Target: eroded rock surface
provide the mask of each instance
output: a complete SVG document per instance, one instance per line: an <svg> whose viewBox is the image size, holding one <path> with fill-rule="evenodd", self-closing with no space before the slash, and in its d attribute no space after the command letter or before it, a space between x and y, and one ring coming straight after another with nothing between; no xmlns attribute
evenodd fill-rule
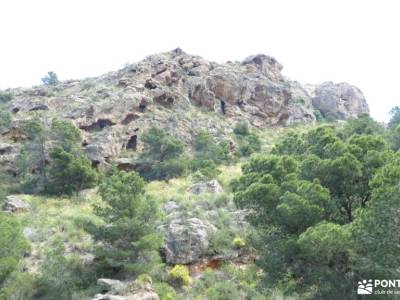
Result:
<svg viewBox="0 0 400 300"><path fill-rule="evenodd" d="M13 195L10 195L6 197L6 200L4 206L4 211L7 212L14 213L27 211L31 210L31 208L30 204L25 202L22 200L17 196Z"/></svg>
<svg viewBox="0 0 400 300"><path fill-rule="evenodd" d="M150 283L140 284L133 282L123 282L119 280L104 278L102 278L97 281L98 286L103 289L104 294L96 294L91 300L159 300L159 297L152 287Z"/></svg>
<svg viewBox="0 0 400 300"><path fill-rule="evenodd" d="M181 218L177 218L160 228L164 231L165 241L164 249L166 262L170 264L187 264L195 262L206 256L209 246L211 235L217 230L214 226L208 222L197 218L191 218L187 219Z"/></svg>
<svg viewBox="0 0 400 300"><path fill-rule="evenodd" d="M365 98L360 89L347 83L341 83L335 84L332 82L326 82L315 86L311 93L313 106L321 112L325 117L330 116L337 119L346 119L357 116L362 114L369 113L369 109Z"/></svg>
<svg viewBox="0 0 400 300"><path fill-rule="evenodd" d="M188 189L188 192L198 195L205 193L219 193L223 192L223 188L222 187L217 180L212 180L210 181L204 182L200 182L195 184Z"/></svg>
<svg viewBox="0 0 400 300"><path fill-rule="evenodd" d="M13 99L5 104L5 108L13 115L13 121L0 136L0 168L15 174L12 164L18 146L24 139L21 129L25 121L38 114L69 119L80 129L84 138L83 146L94 165L108 164L123 152L134 152L143 149L141 138L144 131L151 126L159 126L189 145L192 139L192 133L200 128L211 133L229 137L236 122L245 119L252 125L258 127L288 125L299 123L311 123L315 121L315 110L319 110L324 116L331 115L344 119L368 112L368 107L362 92L357 88L346 83L335 84L330 82L310 87L288 79L281 74L282 66L275 58L262 54L250 56L241 62L214 63L198 56L187 54L179 48L168 52L152 55L139 62L127 66L123 69L94 78L61 82L54 86L39 86L31 88L12 89ZM120 168L134 168L123 163ZM215 122L215 115L224 115Z"/></svg>

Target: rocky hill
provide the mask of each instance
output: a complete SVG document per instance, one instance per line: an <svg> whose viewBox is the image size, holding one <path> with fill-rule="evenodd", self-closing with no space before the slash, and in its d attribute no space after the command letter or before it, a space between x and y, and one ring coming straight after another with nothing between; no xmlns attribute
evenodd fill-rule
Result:
<svg viewBox="0 0 400 300"><path fill-rule="evenodd" d="M208 61L198 56L189 55L178 48L169 52L149 56L140 62L129 65L118 71L94 78L64 81L53 86L39 86L31 88L21 88L10 90L14 98L5 105L5 109L12 113L13 121L0 135L0 149L2 164L11 172L13 157L18 151L18 142L22 139L20 127L25 121L37 114L43 112L50 118L55 116L70 119L80 128L85 138L83 145L93 164L104 164L117 157L122 157L141 148L141 132L151 125L159 125L178 137L186 143L190 143L192 133L200 127L216 135L228 135L232 129L232 124L239 120L246 120L255 127L280 126L287 126L299 123L314 123L317 116L345 119L364 113L368 113L368 106L363 94L358 88L346 83L335 84L330 81L319 85L304 86L281 75L282 65L272 57L261 54L248 57L242 62L229 62L222 64Z"/></svg>
<svg viewBox="0 0 400 300"><path fill-rule="evenodd" d="M156 300L187 299L284 299L287 288L304 282L308 289L296 288L293 299L324 299L327 283L334 293L343 292L338 286L347 283L347 291L352 289L353 277L358 267L350 257L360 249L347 248L359 241L350 239L349 226L358 226L359 209L368 207L369 197L378 197L386 187L372 191L374 176L398 160L398 127L384 127L365 114L369 108L361 91L350 84L327 82L316 85L303 85L282 76L282 66L274 58L264 55L250 56L243 61L220 64L176 50L155 55L99 77L48 83L40 86L0 91L0 221L0 249L10 247L2 256L11 257L9 270L0 272L0 299L152 299ZM274 277L279 284L265 284L264 280ZM279 275L289 279L288 284L282 283Z"/></svg>

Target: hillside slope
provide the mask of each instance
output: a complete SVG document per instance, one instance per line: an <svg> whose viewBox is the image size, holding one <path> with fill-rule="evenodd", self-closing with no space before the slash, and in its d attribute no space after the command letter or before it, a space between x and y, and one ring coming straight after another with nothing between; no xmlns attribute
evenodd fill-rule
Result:
<svg viewBox="0 0 400 300"><path fill-rule="evenodd" d="M19 239L30 245L16 243L21 251L0 281L0 299L66 299L119 300L232 299L280 299L287 288L279 284L264 285L263 281L274 272L261 264L267 250L275 238L287 237L286 228L306 229L315 220L335 220L342 225L341 211L326 216L318 205L329 201L326 211L334 206L327 187L319 185L325 178L322 171L310 179L302 168L303 153L316 166L333 168L328 171L347 184L347 174L352 186L364 185L386 158L352 178L352 159L368 162L351 143L364 143L373 150L387 148L386 142L351 139L356 134L383 135L384 128L367 116L368 106L361 91L348 83L327 83L304 86L281 75L282 65L267 55L250 56L243 61L220 64L176 50L154 55L120 70L93 78L66 81L28 88L11 89L0 93L0 207L0 222L14 225ZM293 296L314 295L313 287L309 291L295 290ZM277 216L275 223L262 226L271 212ZM275 207L291 190L294 198L286 199L282 206ZM295 263L277 262L276 266L298 267ZM76 182L76 178L90 178L90 184ZM348 120L350 122L333 122L319 126L321 121ZM343 173L342 166L344 156L349 171ZM288 276L290 284L301 282ZM308 200L317 202L307 206Z"/></svg>

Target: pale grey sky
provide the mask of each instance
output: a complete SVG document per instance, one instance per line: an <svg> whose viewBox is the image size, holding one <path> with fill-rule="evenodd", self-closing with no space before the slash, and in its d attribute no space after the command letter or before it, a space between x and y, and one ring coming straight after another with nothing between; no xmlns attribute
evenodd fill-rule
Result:
<svg viewBox="0 0 400 300"><path fill-rule="evenodd" d="M329 80L336 82L346 81L359 87L364 93L369 103L372 116L381 121L386 120L388 111L392 106L400 105L400 90L398 86L400 65L400 0L250 0L241 1L207 0L196 1L182 0L148 0L144 1L110 0L0 0L0 88L37 85L48 70L54 70L60 79L81 78L100 75L109 71L119 69L124 63L138 61L151 54L170 50L178 46L190 54L197 54L214 61L241 60L252 54L263 53L274 56L284 65L284 75L304 83L317 83Z"/></svg>

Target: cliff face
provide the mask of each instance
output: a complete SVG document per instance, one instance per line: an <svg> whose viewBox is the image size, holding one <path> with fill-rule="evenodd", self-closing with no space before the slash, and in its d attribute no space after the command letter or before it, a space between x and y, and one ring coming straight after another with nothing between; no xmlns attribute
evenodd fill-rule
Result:
<svg viewBox="0 0 400 300"><path fill-rule="evenodd" d="M282 76L282 65L273 58L262 54L248 57L242 62L229 62L222 64L207 61L200 57L187 54L179 48L169 52L153 55L141 61L114 72L95 78L65 81L54 86L40 86L27 89L15 89L11 91L14 96L4 107L13 114L13 121L0 137L3 161L10 161L17 151L21 123L42 111L49 117L58 117L70 119L81 129L85 139L84 146L93 163L104 163L126 151L134 151L141 147L140 136L144 129L152 125L160 126L189 144L192 134L200 129L219 135L229 135L236 121L245 119L254 126L260 127L280 125L284 126L302 122L315 122L315 111L318 110L325 116L332 114L337 118L344 119L368 112L368 106L362 92L357 88L345 83L336 84L330 83L305 87Z"/></svg>

